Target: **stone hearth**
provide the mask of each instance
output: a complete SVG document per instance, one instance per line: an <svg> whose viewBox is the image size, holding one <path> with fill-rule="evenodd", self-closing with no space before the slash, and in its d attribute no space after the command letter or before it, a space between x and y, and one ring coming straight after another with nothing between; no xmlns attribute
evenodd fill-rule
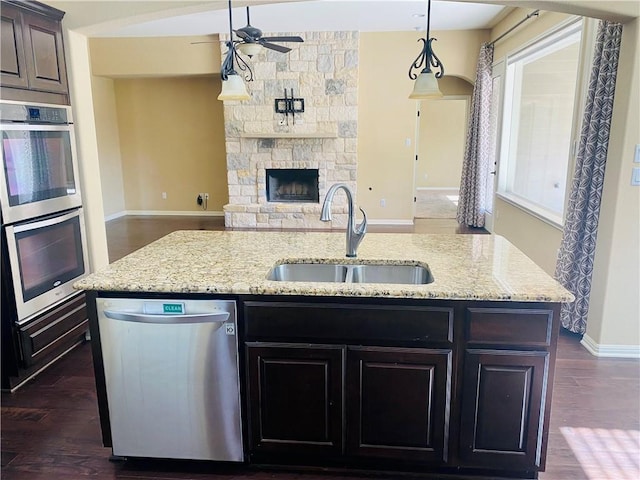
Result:
<svg viewBox="0 0 640 480"><path fill-rule="evenodd" d="M345 195L336 195L333 211L333 223L319 221L322 200L332 183L345 182L355 191L357 167L358 32L328 32L294 33L287 32L276 35L301 35L305 42L293 45L290 53L284 54L265 49L249 61L256 79L247 85L252 99L245 102L225 102L224 106L229 195L229 204L224 207L226 227L287 228L328 228L346 226L347 212ZM318 201L297 202L283 201L272 202L267 199L267 169L318 169ZM274 111L275 98L284 98L285 87L289 95L292 88L295 97L305 98L305 111L287 119Z"/></svg>

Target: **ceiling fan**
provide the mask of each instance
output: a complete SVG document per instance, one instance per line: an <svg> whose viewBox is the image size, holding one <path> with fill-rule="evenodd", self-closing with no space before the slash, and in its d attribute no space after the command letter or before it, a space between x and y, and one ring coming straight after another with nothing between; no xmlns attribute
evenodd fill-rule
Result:
<svg viewBox="0 0 640 480"><path fill-rule="evenodd" d="M253 27L250 23L249 7L247 5L246 9L247 25L234 31L234 33L242 40L238 44L238 48L244 53L249 56L256 54L262 47L283 53L289 52L292 49L272 42L303 42L304 40L299 36L281 36L263 37L262 32L259 28Z"/></svg>

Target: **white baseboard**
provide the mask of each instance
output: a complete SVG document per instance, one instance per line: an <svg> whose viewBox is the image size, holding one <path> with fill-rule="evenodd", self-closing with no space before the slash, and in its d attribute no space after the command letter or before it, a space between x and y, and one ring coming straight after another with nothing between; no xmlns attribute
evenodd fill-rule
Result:
<svg viewBox="0 0 640 480"><path fill-rule="evenodd" d="M418 191L435 191L454 190L459 190L459 186L453 186L451 187L416 187L417 192Z"/></svg>
<svg viewBox="0 0 640 480"><path fill-rule="evenodd" d="M128 214L127 213L126 211L121 211L107 216L104 218L105 222L119 218Z"/></svg>
<svg viewBox="0 0 640 480"><path fill-rule="evenodd" d="M151 210L153 211L139 210L129 210L125 212L126 215L139 216L205 216L224 217L224 212L220 211L207 211L203 210L195 211L159 211Z"/></svg>
<svg viewBox="0 0 640 480"><path fill-rule="evenodd" d="M393 219L368 219L368 224L371 225L394 225L392 226L401 225L411 226L414 225L413 220Z"/></svg>
<svg viewBox="0 0 640 480"><path fill-rule="evenodd" d="M584 334L580 343L593 355L597 357L624 358L640 358L640 345L611 345L599 344L586 334Z"/></svg>

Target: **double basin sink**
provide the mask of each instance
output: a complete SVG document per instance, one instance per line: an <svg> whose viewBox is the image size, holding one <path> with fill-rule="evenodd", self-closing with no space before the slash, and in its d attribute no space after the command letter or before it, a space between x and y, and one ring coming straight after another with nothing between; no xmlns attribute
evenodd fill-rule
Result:
<svg viewBox="0 0 640 480"><path fill-rule="evenodd" d="M361 264L336 264L314 263L282 263L273 267L267 276L267 280L297 282L325 282L348 283L374 283L418 285L432 283L434 279L428 267L414 264L375 264L371 263Z"/></svg>

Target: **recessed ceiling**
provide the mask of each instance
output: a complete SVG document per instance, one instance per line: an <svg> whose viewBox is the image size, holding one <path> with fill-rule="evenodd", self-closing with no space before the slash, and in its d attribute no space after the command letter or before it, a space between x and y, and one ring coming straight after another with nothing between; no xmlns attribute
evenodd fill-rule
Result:
<svg viewBox="0 0 640 480"><path fill-rule="evenodd" d="M392 31L425 30L426 0L318 0L275 4L257 5L250 7L251 24L266 32L357 31ZM177 16L135 24L99 33L91 36L116 37L205 35L228 32L228 10L214 10L199 13ZM433 0L431 10L431 30L460 30L490 28L505 7L500 5L493 5ZM245 8L233 8L233 28L240 28L246 24Z"/></svg>

